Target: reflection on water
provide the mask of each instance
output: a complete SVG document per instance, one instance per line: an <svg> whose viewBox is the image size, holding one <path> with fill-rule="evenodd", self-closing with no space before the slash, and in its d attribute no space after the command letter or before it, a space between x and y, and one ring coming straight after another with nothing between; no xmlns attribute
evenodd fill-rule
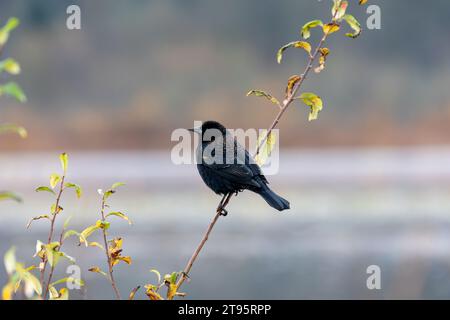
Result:
<svg viewBox="0 0 450 320"><path fill-rule="evenodd" d="M450 148L437 147L424 149L291 151L281 155L281 170L278 175L269 177L273 189L291 201L292 210L283 214L273 210L256 195L249 192L241 194L230 203L229 216L219 222L191 274L192 280L185 288L191 298L393 298L450 298L450 165ZM155 280L149 269L156 268L164 273L182 269L208 224L219 199L202 184L194 166L175 166L171 164L169 152L106 152L96 153L72 152L70 158L70 180L84 186L85 196L78 201L68 192L63 199L64 214L73 214L72 228L81 229L98 218L99 197L96 191L120 180L128 184L111 199L112 209L127 212L134 222L131 227L119 220L114 221L111 233L125 237L124 252L134 258L131 266L119 265L116 276L124 296L134 286ZM29 231L24 226L30 217L46 213L50 205L51 195L34 193L32 188L46 183L48 175L60 167L56 153L0 154L0 186L11 188L21 193L26 201L22 204L0 203L0 249L2 253L12 244L16 245L21 259L31 263L36 239L45 240L46 222L37 221ZM112 292L102 277L85 271L92 265L104 265L103 256L96 248L78 247L69 241L65 251L77 257L87 283L86 298L112 298ZM373 264L380 265L382 272L382 291L369 291L366 287L366 268ZM5 282L5 274L1 269L0 282Z"/></svg>

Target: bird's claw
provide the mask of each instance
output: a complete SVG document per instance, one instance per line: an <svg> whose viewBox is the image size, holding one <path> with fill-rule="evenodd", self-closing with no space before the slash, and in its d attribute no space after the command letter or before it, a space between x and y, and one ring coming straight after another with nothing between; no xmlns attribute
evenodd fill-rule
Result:
<svg viewBox="0 0 450 320"><path fill-rule="evenodd" d="M219 208L218 211L220 215L225 217L226 215L227 217L228 213L226 209L224 208Z"/></svg>

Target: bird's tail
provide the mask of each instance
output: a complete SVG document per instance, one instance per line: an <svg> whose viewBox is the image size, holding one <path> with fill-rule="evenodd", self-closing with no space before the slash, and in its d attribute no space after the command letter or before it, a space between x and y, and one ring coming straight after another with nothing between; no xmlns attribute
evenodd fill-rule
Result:
<svg viewBox="0 0 450 320"><path fill-rule="evenodd" d="M262 189L258 192L270 206L278 210L278 211L282 211L288 209L290 209L290 205L288 201L274 193L267 185L264 185Z"/></svg>

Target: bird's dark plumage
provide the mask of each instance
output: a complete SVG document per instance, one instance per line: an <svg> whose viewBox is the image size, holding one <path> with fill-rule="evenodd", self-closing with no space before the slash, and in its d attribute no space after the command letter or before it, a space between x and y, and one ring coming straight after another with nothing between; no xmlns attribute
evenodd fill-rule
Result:
<svg viewBox="0 0 450 320"><path fill-rule="evenodd" d="M223 125L214 121L207 121L199 128L190 130L197 132L202 137L196 152L197 166L199 173L206 185L216 193L223 195L234 193L248 189L262 196L267 203L274 208L280 211L290 208L289 202L276 194L268 187L268 181L262 173L260 167L253 160L249 153L236 140L226 129ZM216 139L220 132L221 139Z"/></svg>

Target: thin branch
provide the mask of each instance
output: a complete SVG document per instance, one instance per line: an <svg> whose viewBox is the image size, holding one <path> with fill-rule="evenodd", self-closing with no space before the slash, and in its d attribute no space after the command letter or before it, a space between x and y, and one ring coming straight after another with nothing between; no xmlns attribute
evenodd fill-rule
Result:
<svg viewBox="0 0 450 320"><path fill-rule="evenodd" d="M113 273L113 268L110 253L109 255L109 250L107 238L106 229L102 227L102 231L104 243L104 247L107 259L109 276L111 285L115 294L117 299L121 300L120 292L119 291L117 287L115 279ZM104 212L105 210L106 202L105 195L103 195L102 200L101 212L102 222L106 221Z"/></svg>
<svg viewBox="0 0 450 320"><path fill-rule="evenodd" d="M328 34L326 32L319 42L313 54L309 56L309 60L305 69L301 75L301 79L296 83L290 93L283 102L277 115L271 125L264 138L257 147L255 156L259 154L260 149L276 126L277 126L283 115L294 100L296 95L297 94L313 66L316 59L321 49L327 38ZM216 223L222 214L222 210L227 206L233 193L229 193L226 198L225 201L220 203L215 215L202 239L200 243L189 260L177 284L178 290L184 282L189 277L189 273L198 256L205 244ZM332 22L334 22L337 11L337 9L332 18Z"/></svg>
<svg viewBox="0 0 450 320"><path fill-rule="evenodd" d="M52 213L52 216L50 228L47 244L51 243L53 238L55 221L56 221L56 216L58 215L59 207L60 202L64 188L65 174L64 174L61 179L59 191L56 199L55 208L55 212ZM44 287L44 282L46 267L48 263L48 259L45 257L41 259L44 264L41 270L40 279L42 288L45 288L45 291L43 293L43 297L44 301L47 298L48 290L49 285L53 275L54 267L54 265L51 269L48 280L46 285Z"/></svg>
<svg viewBox="0 0 450 320"><path fill-rule="evenodd" d="M230 200L233 193L230 193L224 197L225 201L217 208L216 213L200 243L189 260L181 275L181 276L177 284L177 288L180 288L181 286L188 277L190 271L193 265L202 249L206 242L214 226L222 214L222 209L224 209Z"/></svg>

